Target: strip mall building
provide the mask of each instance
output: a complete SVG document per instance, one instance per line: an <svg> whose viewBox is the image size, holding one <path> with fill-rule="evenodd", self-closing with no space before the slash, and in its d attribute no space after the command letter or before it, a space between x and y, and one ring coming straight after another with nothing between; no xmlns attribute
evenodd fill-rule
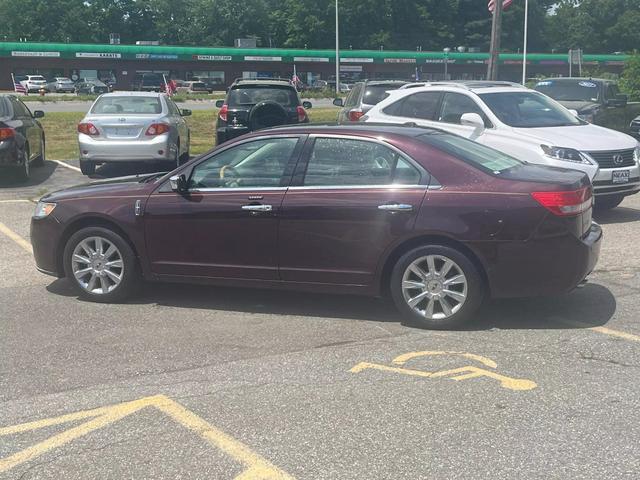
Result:
<svg viewBox="0 0 640 480"><path fill-rule="evenodd" d="M62 76L73 78L98 78L115 83L117 89L130 89L143 73L152 72L166 75L172 78L187 80L196 77L212 78L223 88L238 78L273 77L291 77L295 65L298 76L307 84L317 79L335 79L335 52L331 50L261 49L91 44L24 43L0 42L0 89L12 89L11 75L41 74L47 78ZM482 79L486 74L488 53L480 53L343 50L340 61L341 79L384 78L412 79L417 74L420 80L442 80L445 74L445 64L450 79ZM564 54L530 54L527 58L528 77L545 76L569 76L568 56ZM606 72L621 73L626 58L624 55L584 55L583 68L598 67ZM522 54L501 54L500 78L519 82L521 78ZM573 66L573 73L577 76L578 66Z"/></svg>

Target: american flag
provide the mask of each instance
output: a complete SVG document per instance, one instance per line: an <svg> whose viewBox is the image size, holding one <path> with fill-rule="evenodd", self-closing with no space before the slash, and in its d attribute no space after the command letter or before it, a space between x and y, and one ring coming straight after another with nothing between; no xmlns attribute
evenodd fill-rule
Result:
<svg viewBox="0 0 640 480"><path fill-rule="evenodd" d="M488 5L488 10L492 13L494 12L496 0L489 0ZM506 10L513 2L513 0L502 0L503 10Z"/></svg>
<svg viewBox="0 0 640 480"><path fill-rule="evenodd" d="M21 93L26 94L28 93L26 87L25 87L19 82L17 82L12 73L12 79L14 87L14 91L17 93Z"/></svg>

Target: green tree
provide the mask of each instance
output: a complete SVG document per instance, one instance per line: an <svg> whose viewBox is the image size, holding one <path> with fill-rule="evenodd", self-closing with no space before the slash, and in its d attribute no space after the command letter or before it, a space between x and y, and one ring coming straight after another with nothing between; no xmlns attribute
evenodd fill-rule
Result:
<svg viewBox="0 0 640 480"><path fill-rule="evenodd" d="M622 91L628 95L631 101L640 101L640 54L634 51L634 55L627 60L620 81L620 87Z"/></svg>

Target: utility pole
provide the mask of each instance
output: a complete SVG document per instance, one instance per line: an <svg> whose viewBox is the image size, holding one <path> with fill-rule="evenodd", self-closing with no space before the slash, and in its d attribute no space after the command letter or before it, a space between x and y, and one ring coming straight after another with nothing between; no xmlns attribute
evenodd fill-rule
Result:
<svg viewBox="0 0 640 480"><path fill-rule="evenodd" d="M494 6L491 36L489 65L488 66L487 80L498 80L498 67L500 43L502 27L501 22L502 22L503 2L502 0L496 0L493 2Z"/></svg>

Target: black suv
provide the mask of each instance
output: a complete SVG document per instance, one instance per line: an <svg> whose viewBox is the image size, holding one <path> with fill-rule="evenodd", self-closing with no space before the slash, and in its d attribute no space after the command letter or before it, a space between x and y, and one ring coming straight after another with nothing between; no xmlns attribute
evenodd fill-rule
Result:
<svg viewBox="0 0 640 480"><path fill-rule="evenodd" d="M366 80L361 82L356 83L349 93L344 101L340 98L336 98L333 103L337 106L342 107L338 115L338 123L356 121L375 105L384 99L388 96L387 91L398 89L409 82L398 80Z"/></svg>
<svg viewBox="0 0 640 480"><path fill-rule="evenodd" d="M301 103L297 91L291 81L284 79L257 79L253 80L239 79L230 86L225 100L218 100L215 105L220 108L216 126L216 137L218 145L233 138L252 131L275 126L288 124L305 123L309 122L306 110L312 107L311 103L307 101Z"/></svg>

